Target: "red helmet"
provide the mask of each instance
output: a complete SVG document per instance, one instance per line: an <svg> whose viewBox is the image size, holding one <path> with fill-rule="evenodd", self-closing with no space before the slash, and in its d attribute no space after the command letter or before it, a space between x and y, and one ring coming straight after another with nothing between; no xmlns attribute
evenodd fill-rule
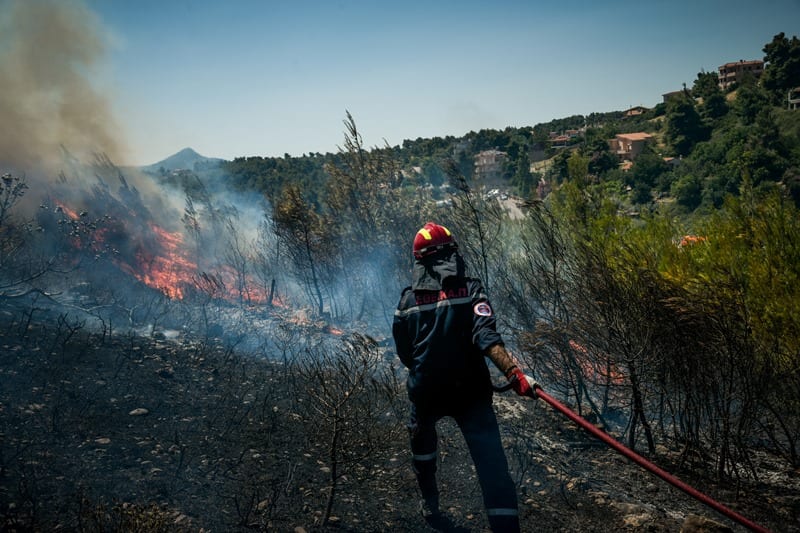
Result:
<svg viewBox="0 0 800 533"><path fill-rule="evenodd" d="M415 258L419 259L447 248L457 248L457 244L451 232L445 227L432 222L428 222L419 230L415 236L413 244L413 253Z"/></svg>

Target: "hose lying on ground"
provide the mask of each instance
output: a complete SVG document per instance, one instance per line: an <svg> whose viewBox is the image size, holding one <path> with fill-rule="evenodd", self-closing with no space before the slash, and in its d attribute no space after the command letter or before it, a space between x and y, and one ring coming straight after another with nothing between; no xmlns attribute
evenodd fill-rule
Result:
<svg viewBox="0 0 800 533"><path fill-rule="evenodd" d="M529 397L541 399L595 437L622 455L703 503L731 519L753 531L761 533L769 533L769 530L755 523L680 480L614 439L609 435L592 424L542 390L536 383L530 390ZM496 387L495 391L502 392L510 389L514 385L510 383L501 387Z"/></svg>

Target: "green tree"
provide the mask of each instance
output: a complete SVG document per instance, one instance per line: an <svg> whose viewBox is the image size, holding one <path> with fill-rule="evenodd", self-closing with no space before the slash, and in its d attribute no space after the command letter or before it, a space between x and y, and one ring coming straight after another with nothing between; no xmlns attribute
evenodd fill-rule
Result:
<svg viewBox="0 0 800 533"><path fill-rule="evenodd" d="M523 198L529 198L535 187L534 178L530 170L531 164L527 149L522 149L517 156L514 175L512 176L511 183L516 189L519 195Z"/></svg>
<svg viewBox="0 0 800 533"><path fill-rule="evenodd" d="M569 177L568 165L568 161L571 155L571 152L567 150L561 150L553 157L550 164L547 169L548 179L554 183L561 183Z"/></svg>
<svg viewBox="0 0 800 533"><path fill-rule="evenodd" d="M765 55L764 59L766 63L765 69L761 79L761 84L770 95L772 103L779 105L784 105L787 97L788 91L800 86L800 40L794 35L790 41L782 31L773 37L772 41L764 46L763 51Z"/></svg>
<svg viewBox="0 0 800 533"><path fill-rule="evenodd" d="M677 274L677 261L668 267L681 281L700 309L705 308L713 320L708 339L717 339L708 347L718 352L714 364L733 365L719 370L728 371L729 384L723 384L734 404L719 410L730 419L751 425L722 427L735 442L742 440L742 432L751 432L763 427L781 451L796 465L799 459L800 427L799 405L800 371L796 355L800 349L800 310L796 304L800 295L800 219L796 207L780 192L774 189L761 199L744 186L741 197L729 196L723 207L704 220L702 233L708 236L708 245L699 247L690 254L683 273ZM760 423L751 417L755 404L764 409Z"/></svg>
<svg viewBox="0 0 800 533"><path fill-rule="evenodd" d="M666 112L665 139L677 155L688 155L691 151L695 144L707 138L707 132L691 98L687 94L673 98L668 102Z"/></svg>
<svg viewBox="0 0 800 533"><path fill-rule="evenodd" d="M770 107L770 100L769 95L761 86L756 83L754 79L750 78L751 79L743 81L737 91L735 100L733 106L734 111L742 124L746 126L752 125L756 121L756 117L764 110Z"/></svg>
<svg viewBox="0 0 800 533"><path fill-rule="evenodd" d="M643 205L648 204L653 201L652 187L644 182L636 182L633 186L631 196L631 202L634 204Z"/></svg>
<svg viewBox="0 0 800 533"><path fill-rule="evenodd" d="M719 78L717 72L709 72L701 71L697 76L693 84L691 91L691 96L694 98L698 98L705 99L714 94L720 91L719 86Z"/></svg>
<svg viewBox="0 0 800 533"><path fill-rule="evenodd" d="M637 156L629 173L632 182L631 185L644 184L651 188L655 186L661 176L670 170L662 156L656 152L652 146L648 143L639 155Z"/></svg>
<svg viewBox="0 0 800 533"><path fill-rule="evenodd" d="M677 203L685 208L689 211L694 211L702 203L702 195L703 185L701 180L695 174L688 174L683 176L674 182L671 187L671 194L675 199Z"/></svg>
<svg viewBox="0 0 800 533"><path fill-rule="evenodd" d="M586 143L583 152L589 159L588 171L591 175L602 176L608 172L618 167L619 161L616 155L612 153L608 142L606 138L599 135L590 136L587 132Z"/></svg>
<svg viewBox="0 0 800 533"><path fill-rule="evenodd" d="M439 187L446 182L446 176L436 161L433 157L427 157L422 161L421 166L423 175L427 178L428 182L435 187Z"/></svg>
<svg viewBox="0 0 800 533"><path fill-rule="evenodd" d="M569 179L579 187L584 187L588 184L589 168L589 158L580 154L579 150L573 150L567 161L567 170Z"/></svg>
<svg viewBox="0 0 800 533"><path fill-rule="evenodd" d="M719 86L719 79L717 73L713 72L709 73L704 72L700 72L694 83L691 93L694 98L698 98L702 102L699 106L699 112L703 120L706 127L712 127L715 120L723 116L727 113L728 109L724 94Z"/></svg>

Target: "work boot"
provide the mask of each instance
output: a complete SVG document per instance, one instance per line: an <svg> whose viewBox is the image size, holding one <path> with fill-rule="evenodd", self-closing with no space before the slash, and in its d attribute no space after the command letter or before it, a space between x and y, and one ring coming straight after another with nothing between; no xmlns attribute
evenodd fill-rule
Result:
<svg viewBox="0 0 800 533"><path fill-rule="evenodd" d="M419 510L424 519L434 516L442 514L438 505L438 501L430 500L426 500L424 499L419 501Z"/></svg>
<svg viewBox="0 0 800 533"><path fill-rule="evenodd" d="M520 533L520 528L518 516L489 516L488 520L491 529L493 533Z"/></svg>
<svg viewBox="0 0 800 533"><path fill-rule="evenodd" d="M448 531L452 529L452 524L448 517L440 510L438 503L438 499L424 500L424 499L420 501L419 509L420 513L427 524L433 529L437 531Z"/></svg>

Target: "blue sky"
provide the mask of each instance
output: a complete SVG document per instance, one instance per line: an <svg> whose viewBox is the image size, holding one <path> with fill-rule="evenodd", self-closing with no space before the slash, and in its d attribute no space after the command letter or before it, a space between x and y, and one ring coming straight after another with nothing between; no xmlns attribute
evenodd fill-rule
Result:
<svg viewBox="0 0 800 533"><path fill-rule="evenodd" d="M335 151L343 143L346 111L351 111L368 147L401 144L404 139L463 134L485 128L532 125L576 114L622 110L634 105L654 106L662 94L691 84L700 70L714 71L724 62L763 58L762 48L778 33L800 36L800 0L588 1L422 1L384 2L360 0L212 1L86 0L86 6L94 12L108 43L97 83L105 87L127 148L124 164L151 164L187 146L209 157L276 156Z"/></svg>

